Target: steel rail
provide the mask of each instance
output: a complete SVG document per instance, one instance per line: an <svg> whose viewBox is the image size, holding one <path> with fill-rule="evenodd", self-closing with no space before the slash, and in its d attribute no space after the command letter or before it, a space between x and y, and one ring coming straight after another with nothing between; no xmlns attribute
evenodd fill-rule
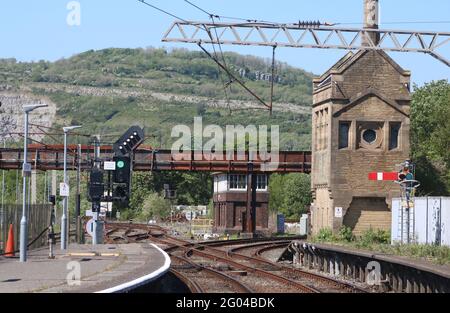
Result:
<svg viewBox="0 0 450 313"><path fill-rule="evenodd" d="M235 288L237 292L242 293L253 293L253 290L243 284L234 278L224 273L222 273L216 270L197 264L186 258L170 254L170 257L182 262L185 262L194 267L202 271L209 273L214 276L229 283Z"/></svg>
<svg viewBox="0 0 450 313"><path fill-rule="evenodd" d="M113 233L118 231L120 228L125 229L123 236L118 236L116 237L124 240L128 242L133 241L133 242L137 241L141 239L148 239L150 236L153 227L159 230L163 230L163 228L159 226L148 225L128 224L122 224L111 229L106 232L107 236L109 236ZM196 268L200 270L208 273L230 283L236 290L237 292L250 293L254 292L249 288L232 277L218 271L194 263L186 258L179 257L171 254L171 257L180 261L187 263ZM179 271L172 268L174 274L187 285L190 290L195 293L200 293L204 292L204 289L200 287L200 285ZM143 233L135 233L131 234L135 229L142 230L147 231ZM176 239L171 237L170 237L172 239Z"/></svg>
<svg viewBox="0 0 450 313"><path fill-rule="evenodd" d="M278 282L295 288L304 292L313 293L317 293L321 291L313 287L302 284L295 281L264 270L245 265L235 261L228 257L226 252L212 247L208 247L208 245L195 243L173 237L166 234L164 239L154 237L151 239L163 244L169 244L169 247L165 249L166 251L181 248L185 250L185 258L189 258L193 254L199 255L206 258L216 260L220 259L222 261L236 268L242 269L255 274L256 276L268 278ZM126 229L123 237L126 241L130 241L130 234L135 229L146 230L148 234L151 232L149 225L139 224L124 224L120 225L115 225L114 229L121 228ZM225 257L223 257L213 254L200 251L200 249L208 249L212 251L225 254ZM234 244L233 241L221 241L222 245ZM156 229L162 229L162 227L157 226ZM219 244L216 242L211 242L214 244ZM174 256L171 252L170 256Z"/></svg>
<svg viewBox="0 0 450 313"><path fill-rule="evenodd" d="M226 252L232 256L236 255L234 256L249 258L249 260L263 263L269 265L277 267L293 274L297 274L312 280L317 280L327 284L342 288L351 292L366 293L368 291L352 284L334 279L333 278L299 269L290 267L276 262L273 262L262 257L261 254L263 252L275 249L282 247L286 247L290 244L286 242L281 242L279 243L269 243L271 244L258 243L246 246L232 248ZM236 251L254 248L259 246L263 246L263 247L254 252L254 257L250 257L245 255L236 253Z"/></svg>
<svg viewBox="0 0 450 313"><path fill-rule="evenodd" d="M234 257L242 259L248 262L257 262L277 268L280 270L288 272L292 274L297 274L303 277L337 287L340 287L351 292L367 293L367 291L357 286L328 277L321 275L290 267L274 262L272 262L259 256L249 256L242 254L236 253L236 251L254 248L254 247L263 246L261 250L270 248L272 249L287 246L291 241L283 241L281 242L269 242L255 243L239 247L232 248L226 251L219 250L207 245L206 246L191 243L191 250L203 248L203 249L207 249L224 254L232 258ZM170 239L180 242L186 246L185 241L176 238L170 237Z"/></svg>
<svg viewBox="0 0 450 313"><path fill-rule="evenodd" d="M258 268L253 267L242 264L231 259L226 257L223 257L209 253L204 252L194 248L185 248L186 250L185 254L188 258L192 255L197 255L209 259L216 261L221 261L230 265L236 268L238 268L254 274L260 277L268 278L288 286L293 287L301 291L308 293L319 293L320 291L313 287L304 285L295 281Z"/></svg>
<svg viewBox="0 0 450 313"><path fill-rule="evenodd" d="M209 253L204 252L199 250L201 248L208 248L215 251L224 252L224 251L219 250L202 245L200 246L194 244L177 238L169 237L170 239L181 242L177 244L177 248L181 248L185 250L185 257L189 257L194 254L199 256L217 261L219 260L236 268L238 268L255 274L256 276L269 278L273 280L288 286L293 287L301 291L308 293L316 293L320 292L316 288L309 286L304 285L295 281L275 274L264 270L245 265L235 261L228 257L223 257ZM166 242L168 241L158 238L159 242ZM190 247L185 245L194 245Z"/></svg>
<svg viewBox="0 0 450 313"><path fill-rule="evenodd" d="M185 284L192 293L205 293L205 291L194 281L189 278L185 275L178 271L172 268L169 271L173 273L177 278Z"/></svg>

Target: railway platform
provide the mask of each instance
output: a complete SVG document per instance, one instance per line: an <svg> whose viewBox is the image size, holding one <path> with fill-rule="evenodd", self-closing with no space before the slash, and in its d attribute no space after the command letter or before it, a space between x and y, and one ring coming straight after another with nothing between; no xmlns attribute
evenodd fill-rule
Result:
<svg viewBox="0 0 450 313"><path fill-rule="evenodd" d="M27 263L20 263L18 256L11 258L0 257L0 293L25 293L29 292L58 293L88 293L99 292L103 293L122 292L127 292L143 285L150 284L166 273L170 266L170 259L168 255L155 245L148 243L133 243L129 244L111 244L99 245L95 248L90 245L83 245L71 244L66 251L59 250L59 246L55 247L55 259L48 259L48 248L29 251Z"/></svg>

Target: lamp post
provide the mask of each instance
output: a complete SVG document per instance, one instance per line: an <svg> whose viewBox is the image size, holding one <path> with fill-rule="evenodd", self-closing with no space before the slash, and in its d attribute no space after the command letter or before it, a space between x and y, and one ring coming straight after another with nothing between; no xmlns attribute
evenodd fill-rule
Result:
<svg viewBox="0 0 450 313"><path fill-rule="evenodd" d="M0 235L1 235L5 234L6 230L6 226L4 222L5 216L4 208L4 204L5 184L5 170L2 170L2 192L1 201L0 220ZM3 148L6 148L6 141L4 138L3 143ZM4 244L2 244L1 249L4 250ZM1 102L0 105L1 107Z"/></svg>
<svg viewBox="0 0 450 313"><path fill-rule="evenodd" d="M27 163L27 155L28 133L28 117L29 113L38 108L43 107L49 106L45 104L29 104L23 106L24 116L24 143L23 164L22 168L23 172L23 203L22 216L20 226L20 262L26 262L27 256L27 245L28 241L27 222L27 206L26 202L27 196L27 178L31 173L31 164Z"/></svg>
<svg viewBox="0 0 450 313"><path fill-rule="evenodd" d="M68 236L67 231L68 229L67 225L68 203L68 196L64 194L63 207L63 213L61 217L61 250L66 250L67 248ZM67 135L69 131L82 127L80 126L70 126L66 127L63 127L64 135L64 183L66 187L68 185L67 174Z"/></svg>

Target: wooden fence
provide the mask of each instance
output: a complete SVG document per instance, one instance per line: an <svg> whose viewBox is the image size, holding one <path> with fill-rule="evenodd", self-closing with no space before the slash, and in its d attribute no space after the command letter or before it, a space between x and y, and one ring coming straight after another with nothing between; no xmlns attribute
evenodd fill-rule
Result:
<svg viewBox="0 0 450 313"><path fill-rule="evenodd" d="M8 236L9 228L12 223L13 226L15 250L19 249L20 227L20 223L22 215L22 205L10 204L5 204L0 210L0 249L3 253ZM52 206L51 204L37 204L28 206L28 214L27 218L28 222L28 241L29 243L37 237L49 226ZM33 249L38 248L47 244L47 236L45 233L28 248Z"/></svg>

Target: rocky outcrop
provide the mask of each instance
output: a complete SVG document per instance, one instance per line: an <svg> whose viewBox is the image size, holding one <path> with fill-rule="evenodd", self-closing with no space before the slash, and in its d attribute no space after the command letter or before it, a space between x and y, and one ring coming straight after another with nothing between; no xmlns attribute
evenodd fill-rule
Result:
<svg viewBox="0 0 450 313"><path fill-rule="evenodd" d="M87 95L101 97L119 97L126 98L128 97L148 99L152 98L160 101L169 102L176 102L194 104L202 103L209 107L218 108L228 108L228 104L232 110L253 109L259 109L264 108L262 104L255 101L235 100L215 99L202 96L197 96L168 93L157 92L145 89L108 87L108 88L85 86L78 86L60 83L29 83L28 86L22 86L21 88L31 91L35 88L51 93L61 91L67 93L78 95ZM311 108L290 103L273 103L273 111L290 112L300 114L311 114Z"/></svg>
<svg viewBox="0 0 450 313"><path fill-rule="evenodd" d="M22 136L24 125L24 116L22 108L23 104L40 103L44 103L48 105L48 107L39 109L30 113L29 118L30 124L40 125L44 127L51 127L54 121L56 113L56 104L52 102L46 97L41 97L26 93L11 91L0 91L0 100L1 104L0 111L0 141L7 139L20 140ZM42 134L33 134L36 133L43 133L36 126L30 125L29 131L31 134L31 138L38 140L45 136Z"/></svg>

